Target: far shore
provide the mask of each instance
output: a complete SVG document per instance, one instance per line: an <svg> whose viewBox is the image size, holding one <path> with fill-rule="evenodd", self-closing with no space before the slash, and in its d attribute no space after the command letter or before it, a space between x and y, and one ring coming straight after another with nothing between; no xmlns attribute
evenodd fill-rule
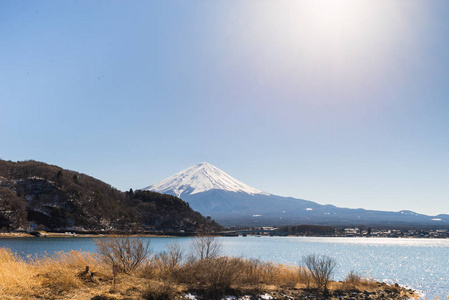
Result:
<svg viewBox="0 0 449 300"><path fill-rule="evenodd" d="M199 235L192 233L121 233L92 233L58 232L37 231L33 232L0 232L0 239L5 238L40 238L44 237L51 238L95 238L104 237L123 236L125 235L135 237L194 237ZM324 237L347 238L387 238L398 239L396 238L405 239L421 239L425 238L432 239L448 239L449 237L432 237L410 236L397 237L379 236L351 236L317 235L274 235L277 237ZM211 236L232 237L237 237L240 235L232 235L219 233L217 234L211 234ZM247 236L264 237L270 237L270 235L262 235L250 234Z"/></svg>
<svg viewBox="0 0 449 300"><path fill-rule="evenodd" d="M3 238L39 238L43 237L56 238L75 238L73 237L80 238L93 238L104 237L119 236L122 234L104 234L94 233L96 234L88 233L74 233L68 232L64 233L56 232L39 232L39 234L34 233L14 232L9 232L5 233L0 233L0 239ZM130 236L141 237L173 237L173 235L153 234L130 234Z"/></svg>

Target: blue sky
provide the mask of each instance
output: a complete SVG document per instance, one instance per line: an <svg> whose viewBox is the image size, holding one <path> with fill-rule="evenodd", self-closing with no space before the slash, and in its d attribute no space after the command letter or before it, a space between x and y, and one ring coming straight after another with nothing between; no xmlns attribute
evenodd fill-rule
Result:
<svg viewBox="0 0 449 300"><path fill-rule="evenodd" d="M347 207L387 210L407 209L428 214L449 213L449 35L449 4L445 1L337 1L247 1L10 1L0 0L0 158L13 161L31 159L46 162L94 176L122 190L141 188L157 182L196 163L207 161L247 184L274 194L300 198Z"/></svg>

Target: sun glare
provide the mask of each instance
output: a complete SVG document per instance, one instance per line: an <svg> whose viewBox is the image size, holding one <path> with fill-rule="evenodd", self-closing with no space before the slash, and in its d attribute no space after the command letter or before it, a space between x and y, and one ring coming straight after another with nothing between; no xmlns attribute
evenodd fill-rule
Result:
<svg viewBox="0 0 449 300"><path fill-rule="evenodd" d="M308 68L318 70L322 76L323 67L327 74L335 76L333 80L353 75L359 76L368 71L372 76L376 71L376 67L382 60L386 58L394 42L394 38L391 34L392 30L389 26L392 22L391 18L393 6L383 1L376 1L372 2L347 0L333 1L315 0L294 4L294 9L289 10L288 15L294 31L292 35L295 39L297 54L296 58L305 61Z"/></svg>
<svg viewBox="0 0 449 300"><path fill-rule="evenodd" d="M359 2L337 1L311 1L304 4L297 8L297 12L299 13L299 23L308 24L310 32L328 40L337 40L341 38L349 38L358 34L362 30L360 26L364 14L366 10Z"/></svg>
<svg viewBox="0 0 449 300"><path fill-rule="evenodd" d="M258 2L257 6L240 7L232 12L235 21L223 30L228 30L228 36L235 36L239 39L232 45L240 45L229 49L226 54L232 67L245 65L242 75L258 81L261 86L279 94L279 99L288 99L282 101L292 101L292 94L302 96L301 103L309 101L311 105L323 105L344 100L347 103L355 103L362 100L361 93L375 92L387 77L395 72L393 63L400 52L399 45L408 46L412 34L410 17L394 1L312 0L310 1L272 1ZM325 88L327 95L322 95Z"/></svg>

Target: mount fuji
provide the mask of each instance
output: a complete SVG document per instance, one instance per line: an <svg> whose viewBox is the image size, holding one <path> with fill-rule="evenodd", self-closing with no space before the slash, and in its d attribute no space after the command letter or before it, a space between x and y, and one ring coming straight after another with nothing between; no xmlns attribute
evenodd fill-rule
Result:
<svg viewBox="0 0 449 300"><path fill-rule="evenodd" d="M310 224L323 225L413 226L449 226L449 215L428 216L410 211L393 212L358 209L340 208L333 205L322 205L311 201L274 195L252 187L238 180L221 170L206 162L193 166L159 182L142 189L176 196L189 203L191 207L206 216L210 216L224 226L237 225L249 225L258 226Z"/></svg>
<svg viewBox="0 0 449 300"><path fill-rule="evenodd" d="M269 195L269 194L245 184L232 177L209 163L205 162L193 166L172 176L146 188L144 190L156 191L162 193L168 193L176 196L182 198L182 196L198 194L212 190L219 190L238 193L244 193L250 195L260 194L263 195Z"/></svg>

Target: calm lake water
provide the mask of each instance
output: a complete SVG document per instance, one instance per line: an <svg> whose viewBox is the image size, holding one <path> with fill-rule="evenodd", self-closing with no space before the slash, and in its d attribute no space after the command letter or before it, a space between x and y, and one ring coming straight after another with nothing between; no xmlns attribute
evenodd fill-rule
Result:
<svg viewBox="0 0 449 300"><path fill-rule="evenodd" d="M348 272L352 270L359 274L381 281L389 283L396 283L421 291L423 295L431 299L436 295L441 299L445 299L449 294L449 239L404 239L382 238L334 238L312 237L222 237L217 239L223 244L223 254L231 256L239 256L264 260L272 260L280 263L299 264L303 256L310 254L325 254L336 259L337 267L334 277L337 280L342 280ZM13 239L0 239L0 247L7 247L21 255L41 255L45 252L49 254L60 251L80 250L84 251L95 252L95 238L15 238ZM162 252L168 243L176 241L182 245L187 253L192 238L186 237L159 237L150 239L153 252Z"/></svg>

